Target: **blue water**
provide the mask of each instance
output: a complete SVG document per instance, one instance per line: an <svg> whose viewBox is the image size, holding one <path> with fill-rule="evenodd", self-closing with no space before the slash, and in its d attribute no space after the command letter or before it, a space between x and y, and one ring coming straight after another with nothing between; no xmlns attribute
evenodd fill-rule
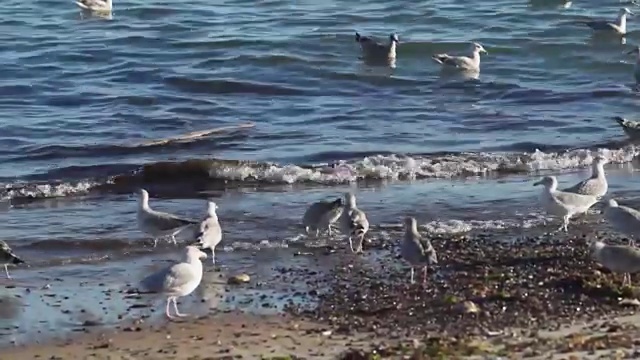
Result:
<svg viewBox="0 0 640 360"><path fill-rule="evenodd" d="M308 203L354 191L373 224L372 236L394 236L403 215L415 215L424 229L437 232L484 231L542 226L544 217L535 201L538 189L530 185L542 174L556 174L567 187L588 176L593 154L600 151L609 159L610 191L630 206L639 198L634 160L638 152L611 118L616 115L634 118L640 99L633 80L634 57L625 54L640 39L640 24L631 17L627 37L594 36L588 28L571 22L592 16L614 19L620 6L637 7L616 1L580 1L567 7L560 1L478 1L441 0L416 2L369 1L364 5L346 1L186 1L116 1L110 19L79 12L72 1L7 2L0 8L0 113L0 203L3 239L30 261L30 268L13 269L16 278L29 278L31 272L104 263L109 258L134 258L128 265L139 268L135 259L150 252L135 224L136 189L149 188L153 207L195 218L204 213L206 197L215 198L225 233L221 262L232 252L239 258L258 249L302 246L298 223ZM430 58L433 53L466 51L471 41L481 42L490 54L482 56L480 77L471 79L444 73ZM392 31L400 37L396 68L366 65L359 59L360 51L354 39L355 31L385 40ZM205 137L186 139L186 133L249 123L254 127L224 130ZM168 245L156 250L159 258L179 250ZM173 137L172 141L158 145L149 142Z"/></svg>

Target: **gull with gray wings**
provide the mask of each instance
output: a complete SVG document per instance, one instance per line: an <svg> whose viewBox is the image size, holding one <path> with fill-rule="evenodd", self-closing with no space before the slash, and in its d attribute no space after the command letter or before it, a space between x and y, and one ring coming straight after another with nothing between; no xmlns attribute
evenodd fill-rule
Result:
<svg viewBox="0 0 640 360"><path fill-rule="evenodd" d="M198 222L181 218L171 214L154 210L149 207L149 193L144 189L141 188L137 214L137 220L139 229L143 232L153 236L154 244L155 248L159 238L170 237L174 244L177 244L175 236L188 227L198 224Z"/></svg>
<svg viewBox="0 0 640 360"><path fill-rule="evenodd" d="M5 272L8 279L12 279L9 273L8 268L9 264L17 265L25 262L20 258L14 254L11 248L5 242L0 240L0 260L4 265Z"/></svg>
<svg viewBox="0 0 640 360"><path fill-rule="evenodd" d="M624 274L623 285L631 285L630 273L636 273L640 271L640 249L631 246L619 245L609 245L599 241L593 241L590 246L592 258L606 268L613 272Z"/></svg>
<svg viewBox="0 0 640 360"><path fill-rule="evenodd" d="M598 201L597 197L590 195L584 195L561 191L557 190L558 184L557 179L553 176L548 176L533 184L535 186L543 184L544 188L540 196L540 201L544 208L549 214L562 217L563 222L559 229L568 232L568 225L569 221L572 216L584 213Z"/></svg>
<svg viewBox="0 0 640 360"><path fill-rule="evenodd" d="M418 266L422 266L423 276L423 283L426 283L428 267L438 263L436 253L430 241L419 234L417 227L417 222L415 218L411 217L407 217L404 222L405 228L405 233L400 248L400 252L403 259L409 263L411 267L410 283L414 284L414 267Z"/></svg>
<svg viewBox="0 0 640 360"><path fill-rule="evenodd" d="M352 252L362 252L362 248L364 240L364 237L369 228L369 223L365 214L363 211L357 208L355 195L349 193L345 193L344 196L345 201L344 208L339 221L341 232L348 237L349 244ZM353 238L359 239L358 247L354 250L353 243Z"/></svg>
<svg viewBox="0 0 640 360"><path fill-rule="evenodd" d="M315 231L316 238L321 230L326 230L329 236L333 235L331 225L339 219L343 211L343 206L342 199L339 198L331 202L327 201L320 201L312 204L306 211L303 216L302 223L305 228L306 235L310 233L310 231Z"/></svg>

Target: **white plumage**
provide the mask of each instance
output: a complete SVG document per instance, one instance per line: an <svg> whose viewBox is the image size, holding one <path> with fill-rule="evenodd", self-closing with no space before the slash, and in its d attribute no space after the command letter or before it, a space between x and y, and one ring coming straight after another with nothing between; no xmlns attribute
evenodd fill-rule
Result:
<svg viewBox="0 0 640 360"><path fill-rule="evenodd" d="M208 210L206 218L199 224L199 231L195 239L202 249L211 249L212 255L212 261L215 265L215 249L222 239L222 231L216 211L218 207L216 203L212 201L208 201Z"/></svg>
<svg viewBox="0 0 640 360"><path fill-rule="evenodd" d="M471 43L471 56L456 56L445 54L436 54L431 57L436 62L446 67L469 71L480 71L480 53L489 54L480 43Z"/></svg>
<svg viewBox="0 0 640 360"><path fill-rule="evenodd" d="M633 245L633 240L640 232L640 212L632 208L625 206L621 206L613 199L609 199L604 214L605 219L609 222L616 231L626 234L630 237L630 245Z"/></svg>
<svg viewBox="0 0 640 360"><path fill-rule="evenodd" d="M95 11L112 11L112 0L77 0L76 3L80 8L84 10Z"/></svg>
<svg viewBox="0 0 640 360"><path fill-rule="evenodd" d="M346 236L348 236L350 247L352 252L361 252L365 235L369 228L369 223L364 212L357 208L355 195L348 193L344 194L345 201L344 208L339 221L340 223L341 232ZM354 250L352 237L358 238L359 242L357 249Z"/></svg>
<svg viewBox="0 0 640 360"><path fill-rule="evenodd" d="M581 20L577 22L583 24L584 24L596 31L607 32L622 35L626 35L626 25L627 15L634 15L628 8L621 8L619 11L615 21L603 20Z"/></svg>
<svg viewBox="0 0 640 360"><path fill-rule="evenodd" d="M582 181L570 188L565 189L564 191L584 195L591 195L599 198L607 194L608 186L603 165L606 163L606 158L597 155L592 164L592 174L590 178Z"/></svg>
<svg viewBox="0 0 640 360"><path fill-rule="evenodd" d="M423 283L427 282L426 281L428 266L433 265L438 263L436 253L430 241L426 238L422 238L418 231L416 219L412 217L407 217L404 222L405 226L405 233L400 248L400 252L403 259L409 263L411 267L410 283L414 284L414 267L419 266L423 266Z"/></svg>
<svg viewBox="0 0 640 360"><path fill-rule="evenodd" d="M175 236L186 228L193 225L197 224L197 221L184 219L168 213L156 211L149 207L149 195L147 191L141 188L137 214L138 227L143 232L152 235L154 238L154 247L156 246L159 238L170 236L175 245L177 243Z"/></svg>
<svg viewBox="0 0 640 360"><path fill-rule="evenodd" d="M575 215L585 213L589 208L595 204L598 200L595 196L578 194L567 192L558 191L557 188L558 185L557 180L554 176L547 176L533 185L544 185L544 189L540 197L540 201L544 208L549 214L562 217L563 223L559 230L563 229L567 232L567 228L570 218Z"/></svg>

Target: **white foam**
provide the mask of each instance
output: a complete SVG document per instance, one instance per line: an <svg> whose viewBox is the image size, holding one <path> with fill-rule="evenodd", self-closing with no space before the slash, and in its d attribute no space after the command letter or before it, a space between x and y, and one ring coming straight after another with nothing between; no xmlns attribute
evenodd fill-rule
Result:
<svg viewBox="0 0 640 360"><path fill-rule="evenodd" d="M91 181L82 181L84 182L53 184L26 184L22 186L14 184L8 185L5 186L5 190L0 193L0 200L5 200L17 198L45 198L62 197L72 195L78 195L87 193L92 187L99 185L99 183Z"/></svg>

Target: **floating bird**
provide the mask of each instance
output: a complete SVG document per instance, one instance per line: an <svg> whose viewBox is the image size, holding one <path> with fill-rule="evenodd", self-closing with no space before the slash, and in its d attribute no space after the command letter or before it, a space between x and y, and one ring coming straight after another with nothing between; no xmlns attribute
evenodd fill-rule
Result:
<svg viewBox="0 0 640 360"><path fill-rule="evenodd" d="M177 298L189 295L199 286L203 276L203 265L200 259L204 259L208 256L195 246L187 246L185 249L185 255L183 261L165 268L143 279L140 284L142 289L148 292L157 293L161 293L167 296L166 315L170 320L174 318L170 313L170 303L173 302L176 317L183 317L189 315L180 313L177 307Z"/></svg>
<svg viewBox="0 0 640 360"><path fill-rule="evenodd" d="M212 261L215 265L215 247L222 241L222 231L216 211L218 207L216 203L212 201L208 201L208 210L207 217L199 224L199 231L196 237L196 243L203 249L211 249L212 255Z"/></svg>
<svg viewBox="0 0 640 360"><path fill-rule="evenodd" d="M631 246L619 245L608 245L599 241L595 241L591 243L592 258L611 271L624 274L623 285L631 283L630 274L640 271L640 249Z"/></svg>
<svg viewBox="0 0 640 360"><path fill-rule="evenodd" d="M352 252L362 252L362 248L364 240L364 237L369 228L369 223L364 212L357 208L355 195L348 193L344 194L345 201L344 208L339 221L341 230L342 233L348 236L350 247ZM359 242L358 248L354 250L352 237L358 238Z"/></svg>
<svg viewBox="0 0 640 360"><path fill-rule="evenodd" d="M592 164L592 174L590 178L582 181L570 188L565 189L562 191L585 195L591 195L600 198L605 195L608 189L608 184L606 179L603 165L606 163L606 159L602 155L597 155Z"/></svg>
<svg viewBox="0 0 640 360"><path fill-rule="evenodd" d="M436 62L443 65L444 68L449 67L458 69L462 70L473 71L480 71L480 52L487 54L488 53L481 44L475 42L471 44L471 56L454 56L446 54L436 54L431 57Z"/></svg>
<svg viewBox="0 0 640 360"><path fill-rule="evenodd" d="M555 176L548 176L533 184L535 186L543 184L545 188L542 193L540 199L543 206L549 214L557 216L562 216L563 220L563 224L558 230L564 229L565 232L568 232L567 226L571 217L575 215L587 212L589 208L595 204L598 200L595 196L577 194L568 192L558 191L557 188L558 184Z"/></svg>
<svg viewBox="0 0 640 360"><path fill-rule="evenodd" d="M626 206L620 206L615 199L609 199L604 214L605 219L612 225L615 230L624 234L630 237L630 241L629 245L633 246L635 237L640 234L640 211L634 209Z"/></svg>
<svg viewBox="0 0 640 360"><path fill-rule="evenodd" d="M77 0L76 3L81 9L89 11L100 12L110 12L112 9L112 0Z"/></svg>
<svg viewBox="0 0 640 360"><path fill-rule="evenodd" d="M4 265L5 272L8 279L12 279L8 271L8 265L11 264L17 265L25 262L14 254L12 250L5 242L0 240L0 260Z"/></svg>
<svg viewBox="0 0 640 360"><path fill-rule="evenodd" d="M606 32L610 32L621 35L626 35L626 21L627 15L634 15L628 8L621 8L618 13L617 19L613 22L606 20L579 20L578 23L586 25L592 29L596 31Z"/></svg>
<svg viewBox="0 0 640 360"><path fill-rule="evenodd" d="M154 238L154 247L157 246L158 239L164 237L170 237L174 244L178 244L174 236L189 226L197 224L197 222L193 220L182 219L174 215L163 212L155 211L149 207L149 195L147 191L141 188L137 214L138 227L143 232L152 235Z"/></svg>
<svg viewBox="0 0 640 360"><path fill-rule="evenodd" d="M617 116L614 118L618 124L622 127L623 131L632 139L640 139L640 122L625 119L621 117Z"/></svg>
<svg viewBox="0 0 640 360"><path fill-rule="evenodd" d="M324 201L320 201L312 204L306 211L301 222L305 228L305 232L309 235L310 230L315 230L316 238L320 231L325 229L328 231L328 235L331 236L332 232L331 225L339 219L343 211L342 199L339 198L332 202Z"/></svg>
<svg viewBox="0 0 640 360"><path fill-rule="evenodd" d="M423 266L423 283L426 283L427 272L429 265L437 264L437 256L434 248L429 240L425 238L422 238L418 231L416 219L412 217L407 217L405 220L405 232L400 251L402 256L411 266L411 276L410 280L413 285L414 281L414 267L419 266Z"/></svg>
<svg viewBox="0 0 640 360"><path fill-rule="evenodd" d="M372 37L362 36L356 31L355 37L355 41L360 44L362 54L364 59L371 60L388 61L396 58L396 49L399 42L398 36L394 33L389 35L389 43L385 45L375 41Z"/></svg>

